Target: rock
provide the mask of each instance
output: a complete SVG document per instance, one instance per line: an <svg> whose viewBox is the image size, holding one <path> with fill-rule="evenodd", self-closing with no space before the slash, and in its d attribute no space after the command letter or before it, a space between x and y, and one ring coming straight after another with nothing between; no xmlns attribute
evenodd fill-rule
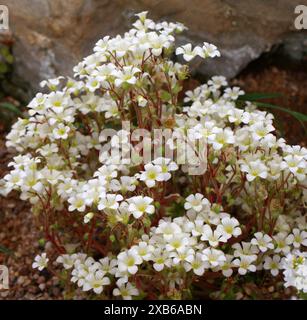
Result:
<svg viewBox="0 0 307 320"><path fill-rule="evenodd" d="M56 297L58 297L61 293L60 289L57 287L53 287L52 290L52 295Z"/></svg>
<svg viewBox="0 0 307 320"><path fill-rule="evenodd" d="M17 280L17 284L20 285L21 285L25 282L26 278L24 276L20 276Z"/></svg>
<svg viewBox="0 0 307 320"><path fill-rule="evenodd" d="M277 50L276 54L281 63L286 63L291 65L291 67L297 67L302 70L302 66L307 71L307 32L296 32L288 34L284 39L282 43Z"/></svg>
<svg viewBox="0 0 307 320"><path fill-rule="evenodd" d="M63 75L71 75L73 66L84 56L90 53L95 42L106 34L115 35L128 29L134 13L146 10L150 11L150 17L156 20L180 21L186 25L189 29L185 34L179 37L179 43L191 42L195 44L207 41L214 43L219 47L223 57L194 65L194 70L204 75L223 74L229 78L233 77L249 63L271 48L275 45L283 42L284 36L291 32L297 34L304 34L294 29L294 9L296 5L301 4L301 0L277 0L265 1L243 0L192 0L188 1L176 0L132 0L128 1L120 0L113 1L107 0L44 0L5 0L1 2L9 7L10 15L10 25L16 40L14 51L16 59L16 73L29 82L35 91L38 87L39 82L43 79ZM288 42L287 47L291 49L300 46L299 40L293 38L292 43Z"/></svg>
<svg viewBox="0 0 307 320"><path fill-rule="evenodd" d="M40 284L47 282L46 281L45 277L41 276L37 279L37 283Z"/></svg>
<svg viewBox="0 0 307 320"><path fill-rule="evenodd" d="M44 291L46 287L46 284L45 283L41 283L40 285L39 283L39 289L42 291Z"/></svg>
<svg viewBox="0 0 307 320"><path fill-rule="evenodd" d="M6 298L8 296L9 292L10 291L3 291L5 292L0 292L0 296L3 298Z"/></svg>

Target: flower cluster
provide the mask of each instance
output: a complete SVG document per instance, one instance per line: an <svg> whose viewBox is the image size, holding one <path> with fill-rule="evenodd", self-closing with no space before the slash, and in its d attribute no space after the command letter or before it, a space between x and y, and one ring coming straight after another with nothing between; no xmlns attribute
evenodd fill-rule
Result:
<svg viewBox="0 0 307 320"><path fill-rule="evenodd" d="M46 254L36 257L33 266L41 270L52 260L65 269L65 274L76 286L89 295L96 294L103 298L185 298L196 282L202 284L202 279L214 274L212 281L223 277L236 279L249 273L266 272L275 278L284 269L285 284L306 292L306 266L304 249L307 245L307 224L304 210L307 200L307 149L299 146L291 146L275 134L272 114L257 109L253 103L243 101L244 92L238 87L229 88L225 77L214 76L207 83L185 93L185 98L180 98L184 82L188 76L188 66L169 60L174 52L188 62L197 56L202 59L218 57L220 53L215 46L207 43L194 47L190 43L175 49L175 34L186 28L178 23L155 23L142 11L130 32L111 38L107 36L97 42L93 52L74 68L74 78L59 77L41 83L48 93L38 93L28 106L30 118L17 120L8 136L7 145L20 152L9 165L13 168L4 178L4 194L14 190L20 191L21 199L30 202L45 235L45 239L53 244L54 255L47 258ZM146 148L159 144L156 138L147 140L141 147L137 138L145 131L151 133L160 128L168 128L171 132L164 146L157 148L162 152L146 161ZM205 158L205 166L201 174L191 176L183 157L193 161ZM205 147L196 154L193 148L181 150L183 140L195 146L199 140L205 141ZM128 121L131 129L142 130L132 134L125 126L110 135L111 130ZM177 160L162 153L168 148L177 154Z"/></svg>
<svg viewBox="0 0 307 320"><path fill-rule="evenodd" d="M103 283L99 277L99 285L100 294L104 285L110 285L110 279L115 279L119 290L125 285L132 286L128 279L143 279L143 265L151 275L164 270L166 275L163 286L167 288L174 287L172 273L176 270L176 283L179 289L184 287L187 275L203 276L206 271L220 272L224 277L231 277L236 270L241 275L262 270L268 270L275 278L283 268L287 286L294 285L301 290L306 291L306 269L305 254L297 251L295 258L290 252L295 252L295 248L300 248L307 245L307 232L303 231L306 227L293 229L292 233L286 233L282 231L274 233L272 237L261 232L257 232L249 242L236 242L242 231L238 220L222 210L210 205L209 201L200 194L188 196L185 203L185 207L189 208L186 215L171 219L167 218L161 219L156 227L152 227L148 235L144 234L138 242L112 258L108 256L97 262L92 258L82 254L63 255L58 257L57 262L62 263L65 269L73 268L71 281L77 282L80 287L96 290L92 282L98 269L100 275L110 277ZM139 288L145 289L147 285L140 280ZM284 223L283 216L277 223ZM118 293L117 289L113 289L113 294ZM297 219L297 226L301 221Z"/></svg>
<svg viewBox="0 0 307 320"><path fill-rule="evenodd" d="M306 252L294 251L292 253L288 254L284 260L283 266L284 272L283 270L285 281L285 286L290 287L288 286L293 286L307 294L307 267Z"/></svg>

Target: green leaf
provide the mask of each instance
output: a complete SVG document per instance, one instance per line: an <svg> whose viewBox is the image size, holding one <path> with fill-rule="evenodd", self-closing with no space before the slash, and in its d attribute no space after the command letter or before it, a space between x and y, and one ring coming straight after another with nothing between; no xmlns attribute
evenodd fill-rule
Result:
<svg viewBox="0 0 307 320"><path fill-rule="evenodd" d="M13 253L13 251L12 250L1 245L0 246L0 252L5 254L8 255L12 255Z"/></svg>
<svg viewBox="0 0 307 320"><path fill-rule="evenodd" d="M299 121L305 132L306 134L307 132L306 125L303 123L307 121L307 115L303 114L299 112L290 110L286 108L282 107L267 103L259 102L252 102L259 107L268 108L279 110L287 113L291 115L298 121Z"/></svg>
<svg viewBox="0 0 307 320"><path fill-rule="evenodd" d="M17 115L21 115L21 112L14 104L6 102L2 102L1 104L0 102L0 109L4 109L13 113Z"/></svg>
<svg viewBox="0 0 307 320"><path fill-rule="evenodd" d="M7 72L8 72L8 68L7 64L6 64L2 62L0 62L0 73L3 74Z"/></svg>
<svg viewBox="0 0 307 320"><path fill-rule="evenodd" d="M7 63L12 64L13 64L14 60L14 59L13 55L10 54L5 57L5 58L7 62Z"/></svg>
<svg viewBox="0 0 307 320"><path fill-rule="evenodd" d="M266 108L270 108L282 111L287 113L291 115L297 119L297 120L305 122L307 121L307 115L303 114L299 112L290 110L286 108L282 107L267 103L259 102L254 102L254 104L258 105L258 106Z"/></svg>
<svg viewBox="0 0 307 320"><path fill-rule="evenodd" d="M239 96L238 100L249 101L255 101L264 99L268 99L277 98L283 96L279 93L248 93L241 96Z"/></svg>
<svg viewBox="0 0 307 320"><path fill-rule="evenodd" d="M161 99L165 102L167 102L171 100L171 95L168 91L162 90L160 94Z"/></svg>
<svg viewBox="0 0 307 320"><path fill-rule="evenodd" d="M7 63L12 64L14 60L14 59L11 53L9 48L5 46L1 48L0 51L1 56L5 59Z"/></svg>
<svg viewBox="0 0 307 320"><path fill-rule="evenodd" d="M174 94L178 94L182 89L182 86L177 83L172 89L172 91Z"/></svg>
<svg viewBox="0 0 307 320"><path fill-rule="evenodd" d="M300 299L305 300L307 300L307 293L301 292L299 294Z"/></svg>

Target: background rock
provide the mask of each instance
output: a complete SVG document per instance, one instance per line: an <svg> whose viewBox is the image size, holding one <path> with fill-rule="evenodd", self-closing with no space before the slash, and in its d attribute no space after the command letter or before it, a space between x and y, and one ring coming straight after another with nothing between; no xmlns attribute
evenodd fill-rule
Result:
<svg viewBox="0 0 307 320"><path fill-rule="evenodd" d="M190 29L179 38L179 43L190 41L196 44L207 40L217 45L223 54L221 58L202 63L197 61L192 64L192 68L203 75L222 74L229 78L233 77L251 61L257 58L263 53L287 39L284 52L290 52L295 48L295 57L302 56L302 39L306 38L306 31L295 31L294 26L294 7L299 4L307 4L307 0L170 0L23 0L5 0L1 2L9 7L10 15L10 26L16 41L14 48L14 52L16 59L16 73L30 83L33 90L38 89L38 83L43 79L63 75L71 74L72 67L84 56L90 53L95 42L107 34L115 35L128 29L135 13L145 10L149 10L149 16L156 20L180 21Z"/></svg>

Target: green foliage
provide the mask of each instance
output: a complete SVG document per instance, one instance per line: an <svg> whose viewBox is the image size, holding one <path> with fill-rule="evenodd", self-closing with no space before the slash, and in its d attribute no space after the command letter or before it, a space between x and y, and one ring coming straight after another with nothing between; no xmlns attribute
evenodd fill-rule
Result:
<svg viewBox="0 0 307 320"><path fill-rule="evenodd" d="M266 99L269 99L281 97L281 94L277 93L247 93L239 97L239 100L248 101L254 101Z"/></svg>
<svg viewBox="0 0 307 320"><path fill-rule="evenodd" d="M2 253L6 255L12 255L13 253L14 252L10 249L2 245L0 245L0 253Z"/></svg>
<svg viewBox="0 0 307 320"><path fill-rule="evenodd" d="M21 115L21 111L17 108L17 106L11 103L7 102L1 102L0 105L0 109L3 111L7 111L12 113L17 116L20 116Z"/></svg>
<svg viewBox="0 0 307 320"><path fill-rule="evenodd" d="M12 71L13 67L14 58L11 52L11 47L4 44L0 44L0 120L6 129L8 128L12 122L16 117L21 116L21 112L16 104L11 102L6 98L6 94L4 88L5 88L5 84L10 76Z"/></svg>
<svg viewBox="0 0 307 320"><path fill-rule="evenodd" d="M3 44L0 48L0 78L4 78L6 74L12 71L12 65L14 61L14 59L13 55L12 55L9 47L4 45Z"/></svg>
<svg viewBox="0 0 307 320"><path fill-rule="evenodd" d="M306 132L306 128L304 122L306 122L307 120L307 115L296 111L291 110L287 108L276 105L275 104L258 101L259 100L276 98L281 97L281 94L277 93L250 93L240 96L238 99L239 104L243 101L250 101L257 106L261 108L272 109L284 112L289 114L294 117L297 121L299 121L302 126Z"/></svg>

